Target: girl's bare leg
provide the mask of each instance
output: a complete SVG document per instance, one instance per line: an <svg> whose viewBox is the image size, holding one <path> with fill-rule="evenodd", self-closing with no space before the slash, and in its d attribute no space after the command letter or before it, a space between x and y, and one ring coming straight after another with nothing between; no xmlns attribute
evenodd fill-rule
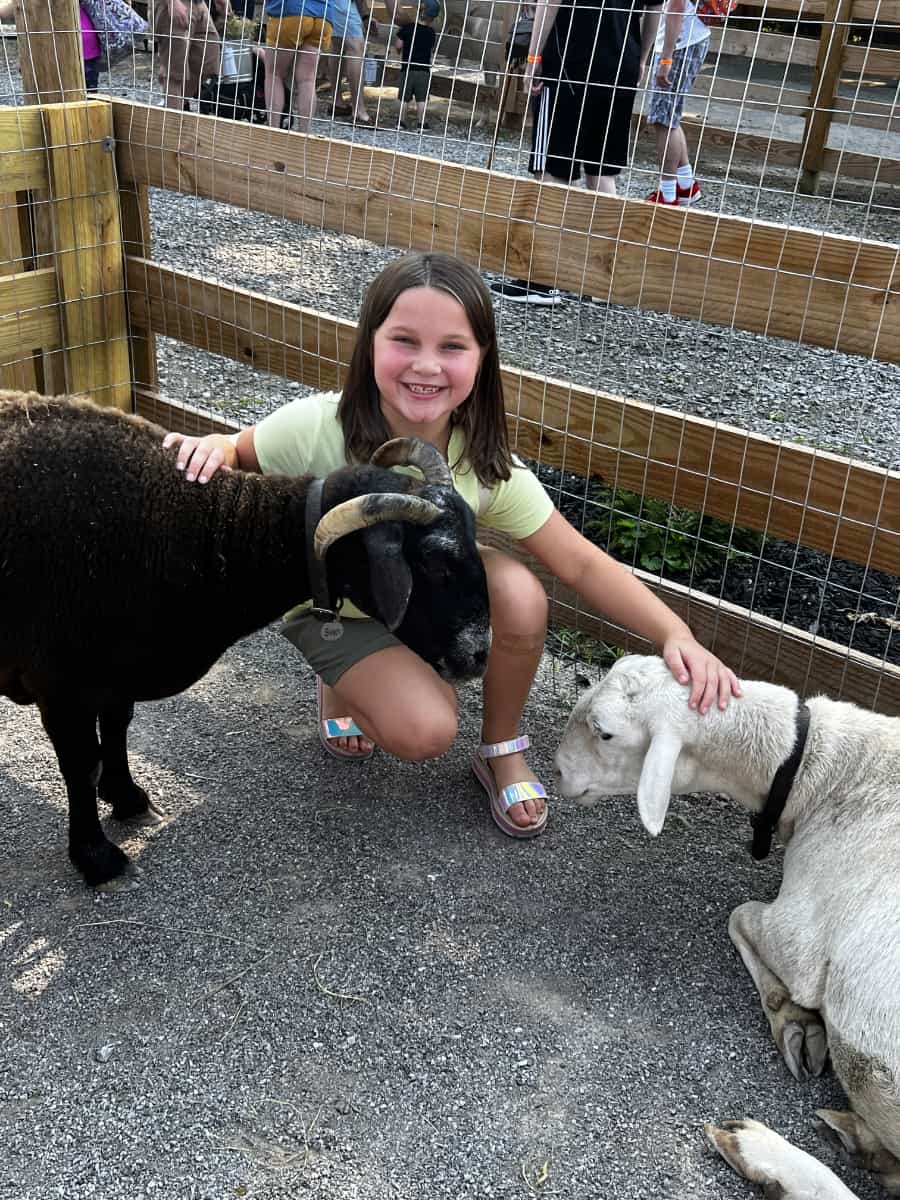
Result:
<svg viewBox="0 0 900 1200"><path fill-rule="evenodd" d="M374 743L396 757L410 761L422 761L440 756L453 744L457 730L456 692L424 661L405 646L392 646L370 655L347 670L334 688L325 688L323 716L351 716L366 735L365 739L354 737L331 739L337 747L360 753Z"/></svg>
<svg viewBox="0 0 900 1200"><path fill-rule="evenodd" d="M495 549L482 547L482 556L487 571L493 636L487 671L483 685L483 707L482 740L487 743L509 740L519 735L521 719L544 648L547 625L547 597L541 583L524 565ZM499 788L538 779L520 753L488 760ZM511 806L507 816L516 824L527 827L539 817L545 806L542 798Z"/></svg>

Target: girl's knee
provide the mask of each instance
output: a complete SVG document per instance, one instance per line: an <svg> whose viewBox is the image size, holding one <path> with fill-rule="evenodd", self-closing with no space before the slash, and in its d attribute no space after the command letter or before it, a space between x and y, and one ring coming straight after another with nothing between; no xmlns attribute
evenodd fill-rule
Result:
<svg viewBox="0 0 900 1200"><path fill-rule="evenodd" d="M457 735L457 718L454 712L448 710L423 715L385 729L379 743L386 751L405 761L420 762L440 757L453 745Z"/></svg>
<svg viewBox="0 0 900 1200"><path fill-rule="evenodd" d="M524 631L542 629L547 625L548 599L542 583L525 565L502 553L492 551L489 558L484 557L488 580L492 625L494 629L509 628Z"/></svg>

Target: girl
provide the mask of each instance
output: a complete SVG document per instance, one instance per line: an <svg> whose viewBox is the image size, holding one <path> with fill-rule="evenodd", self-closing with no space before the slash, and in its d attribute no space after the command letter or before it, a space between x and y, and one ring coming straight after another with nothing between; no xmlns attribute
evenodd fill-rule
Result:
<svg viewBox="0 0 900 1200"><path fill-rule="evenodd" d="M733 673L695 640L687 626L628 571L576 531L557 510L535 475L512 457L508 443L493 311L489 293L476 270L444 253L418 253L396 260L379 274L364 297L357 340L342 394L320 394L290 402L261 422L231 437L215 434L200 438L168 433L164 445L178 447L177 466L202 485L221 467L271 473L324 475L350 461L366 462L377 447L390 438L416 436L435 445L450 464L456 487L485 526L505 532L592 606L657 644L676 679L690 687L689 704L704 714L716 700L721 709L741 690ZM318 675L319 734L329 751L343 757L368 758L377 744L401 759L421 761L444 753L458 732L455 690L381 625L345 608L345 634L336 642L321 640L319 623L302 608L288 615L284 630ZM489 797L493 819L510 836L530 837L542 832L547 820L546 793L524 758L529 738L520 735L520 721L544 647L548 602L541 583L524 565L497 550L484 548L493 638L483 689L482 742L471 768Z"/></svg>

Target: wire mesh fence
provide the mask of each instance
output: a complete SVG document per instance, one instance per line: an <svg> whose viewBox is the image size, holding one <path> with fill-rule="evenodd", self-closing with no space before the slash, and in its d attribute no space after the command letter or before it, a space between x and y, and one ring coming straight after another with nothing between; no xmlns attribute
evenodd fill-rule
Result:
<svg viewBox="0 0 900 1200"><path fill-rule="evenodd" d="M382 265L408 247L446 249L478 265L493 290L513 438L572 522L626 563L708 602L708 630L721 632L730 604L770 622L774 646L788 645L788 631L899 664L897 362L898 15L885 0L737 6L723 23L705 26L689 5L692 34L666 54L668 15L643 4L528 6L511 3L332 8L293 19L275 5L221 9L169 0L142 16L125 49L107 52L113 19L28 3L3 12L0 103L7 105L1 154L0 276L13 277L0 317L21 336L4 357L5 382L73 380L60 349L42 356L27 323L48 308L35 281L59 257L61 210L51 204L41 244L41 190L18 173L25 145L23 100L46 99L24 50L61 84L51 99L76 99L66 61L77 33L85 82L115 100L112 118L127 260L120 288L129 301L133 367L139 384L180 408L246 424L306 390L339 387L362 294ZM98 244L115 253L89 173L71 185ZM109 338L104 325L68 322L64 335L91 357ZM674 123L658 60L677 56L684 106ZM108 275L77 281L88 261L71 251L71 295L105 297ZM760 669L756 630L729 636L735 667ZM61 124L57 151L95 136ZM686 136L687 154L670 158L677 126ZM584 654L578 639L560 633L558 649ZM568 616L577 629L591 625L576 603ZM794 683L802 691L812 671L806 658ZM197 114L237 118L237 123L197 121ZM20 281L30 273L34 299L27 300Z"/></svg>

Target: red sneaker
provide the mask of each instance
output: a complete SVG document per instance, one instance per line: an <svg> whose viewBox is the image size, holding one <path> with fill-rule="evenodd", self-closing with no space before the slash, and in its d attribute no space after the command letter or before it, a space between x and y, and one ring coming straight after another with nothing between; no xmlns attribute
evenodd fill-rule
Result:
<svg viewBox="0 0 900 1200"><path fill-rule="evenodd" d="M673 207L679 206L679 201L677 198L673 200L666 200L661 190L657 190L645 197L647 202Z"/></svg>
<svg viewBox="0 0 900 1200"><path fill-rule="evenodd" d="M695 179L690 188L683 188L677 185L677 202L681 205L685 205L689 206L699 200L702 196L701 188L699 184Z"/></svg>

